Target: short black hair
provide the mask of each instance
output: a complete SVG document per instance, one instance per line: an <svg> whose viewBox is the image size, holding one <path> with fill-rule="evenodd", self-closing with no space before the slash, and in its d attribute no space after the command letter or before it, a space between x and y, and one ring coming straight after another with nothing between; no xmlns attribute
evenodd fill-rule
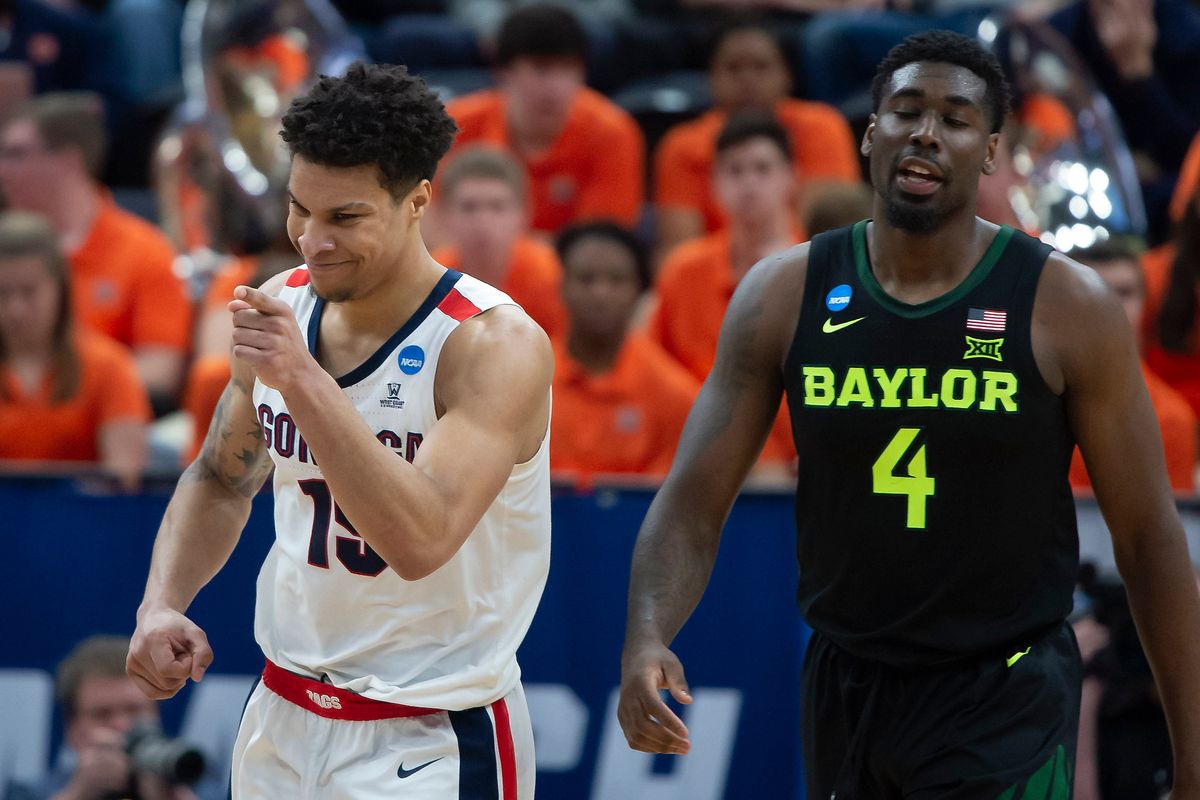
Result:
<svg viewBox="0 0 1200 800"><path fill-rule="evenodd" d="M520 58L576 58L583 62L587 55L587 38L584 30L574 15L559 6L535 4L516 9L505 18L497 35L495 63L501 67L507 66Z"/></svg>
<svg viewBox="0 0 1200 800"><path fill-rule="evenodd" d="M281 136L293 156L298 155L308 161L328 167L351 167L373 164L378 168L380 184L398 201L421 180L432 180L439 160L448 151L457 128L441 102L420 77L410 74L405 66L353 63L342 77L324 76L305 94L296 98L282 119Z"/></svg>
<svg viewBox="0 0 1200 800"><path fill-rule="evenodd" d="M715 153L719 156L726 151L753 139L764 138L775 144L789 162L793 161L792 146L787 132L771 112L755 110L748 110L731 115L716 138Z"/></svg>
<svg viewBox="0 0 1200 800"><path fill-rule="evenodd" d="M915 62L934 62L952 64L969 70L982 79L987 86L985 100L991 112L991 133L998 133L1002 128L1011 100L1011 90L997 58L974 39L951 31L936 29L911 35L890 50L879 65L872 84L873 107L877 112L882 99L884 88L895 72L902 67Z"/></svg>
<svg viewBox="0 0 1200 800"><path fill-rule="evenodd" d="M645 248L634 233L629 229L615 222L606 219L569 225L561 230L556 239L556 250L565 272L567 266L569 252L580 242L588 238L601 238L613 241L626 249L633 256L640 288L644 291L650 287L651 283L649 260Z"/></svg>

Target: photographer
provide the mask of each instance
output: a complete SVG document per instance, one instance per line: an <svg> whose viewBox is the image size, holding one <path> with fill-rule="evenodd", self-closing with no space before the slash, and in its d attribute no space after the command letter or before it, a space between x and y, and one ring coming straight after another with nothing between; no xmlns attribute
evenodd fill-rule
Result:
<svg viewBox="0 0 1200 800"><path fill-rule="evenodd" d="M50 773L39 782L29 785L10 785L5 800L111 800L115 798L132 798L136 800L200 800L192 790L182 785L173 785L148 771L137 769L127 751L130 732L143 726L157 730L159 723L158 703L146 698L125 674L125 663L130 641L125 636L91 636L77 644L57 668L55 692L63 715L65 748Z"/></svg>

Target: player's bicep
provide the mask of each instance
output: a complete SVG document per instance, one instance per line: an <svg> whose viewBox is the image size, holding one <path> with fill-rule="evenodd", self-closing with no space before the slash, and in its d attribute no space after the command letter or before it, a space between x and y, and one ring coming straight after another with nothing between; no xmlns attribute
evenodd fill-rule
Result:
<svg viewBox="0 0 1200 800"><path fill-rule="evenodd" d="M1171 493L1166 472L1164 451L1155 413L1142 377L1136 340L1116 299L1099 291L1090 298L1082 314L1073 318L1088 320L1084 326L1072 321L1071 354L1064 370L1066 403L1069 419L1102 510L1115 537L1144 527L1155 515L1172 513Z"/></svg>
<svg viewBox="0 0 1200 800"><path fill-rule="evenodd" d="M436 394L444 408L440 418L426 436L412 464L429 478L444 510L450 535L466 537L499 493L516 465L536 455L548 431L550 382L554 363L546 335L517 309L493 309L491 318L473 320L456 331L438 366Z"/></svg>
<svg viewBox="0 0 1200 800"><path fill-rule="evenodd" d="M252 400L253 378L248 368L234 360L231 366L231 378L219 400L199 454L185 474L183 479L200 480L215 480L231 491L247 497L254 497L270 473L272 466Z"/></svg>

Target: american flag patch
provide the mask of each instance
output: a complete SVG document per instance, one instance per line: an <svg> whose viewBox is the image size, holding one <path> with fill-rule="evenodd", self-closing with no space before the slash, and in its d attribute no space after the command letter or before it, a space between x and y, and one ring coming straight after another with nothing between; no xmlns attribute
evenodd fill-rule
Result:
<svg viewBox="0 0 1200 800"><path fill-rule="evenodd" d="M966 328L973 330L994 331L1003 332L1006 328L1006 311L989 309L970 308L967 317Z"/></svg>

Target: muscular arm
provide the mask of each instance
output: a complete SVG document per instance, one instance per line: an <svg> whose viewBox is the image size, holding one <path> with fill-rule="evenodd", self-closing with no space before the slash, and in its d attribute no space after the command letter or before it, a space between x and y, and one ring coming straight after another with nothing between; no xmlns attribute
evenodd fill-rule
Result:
<svg viewBox="0 0 1200 800"><path fill-rule="evenodd" d="M199 456L183 473L166 511L156 539L144 598L137 612L137 628L131 640L126 672L138 687L150 698L163 699L173 696L189 678L200 681L213 656L202 630L183 615L195 596L227 561L247 520L252 499L272 469L251 400L252 378L245 366L234 364L231 379L219 402Z"/></svg>
<svg viewBox="0 0 1200 800"><path fill-rule="evenodd" d="M251 502L272 469L251 399L253 378L248 369L235 363L230 381L220 399L199 456L183 473L166 511L156 539L150 573L142 609L166 607L183 613L202 587L215 575L231 554L250 512Z"/></svg>
<svg viewBox="0 0 1200 800"><path fill-rule="evenodd" d="M518 308L501 305L463 323L451 335L443 349L435 381L435 398L441 415L424 440L412 465L381 444L333 378L309 356L298 338L294 373L271 376L264 372L280 361L266 350L245 346L235 330L235 356L254 364L261 379L280 390L338 503L357 531L398 575L410 581L427 576L453 557L504 486L515 465L534 457L547 430L553 357L546 335ZM268 315L281 308L266 304ZM288 315L286 322L295 330L295 320Z"/></svg>
<svg viewBox="0 0 1200 800"><path fill-rule="evenodd" d="M801 281L792 255L773 258L755 267L742 282L732 300L722 329L715 365L689 415L671 471L648 511L634 548L623 664L622 724L633 748L657 752L686 752L686 730L657 697L657 688L672 687L678 699L687 700L682 674L668 675L663 672L678 667L678 662L662 655L702 596L712 570L724 521L774 422L782 391L782 365L795 323ZM648 716L669 730L644 726Z"/></svg>
<svg viewBox="0 0 1200 800"><path fill-rule="evenodd" d="M1156 417L1141 377L1135 339L1115 298L1109 295L1096 275L1059 257L1052 257L1042 281L1035 311L1035 332L1042 326L1061 355L1061 374L1069 417L1113 541L1118 568L1127 587L1130 605L1162 698L1174 747L1177 787L1196 788L1200 770L1200 674L1200 603L1183 530L1172 499Z"/></svg>

